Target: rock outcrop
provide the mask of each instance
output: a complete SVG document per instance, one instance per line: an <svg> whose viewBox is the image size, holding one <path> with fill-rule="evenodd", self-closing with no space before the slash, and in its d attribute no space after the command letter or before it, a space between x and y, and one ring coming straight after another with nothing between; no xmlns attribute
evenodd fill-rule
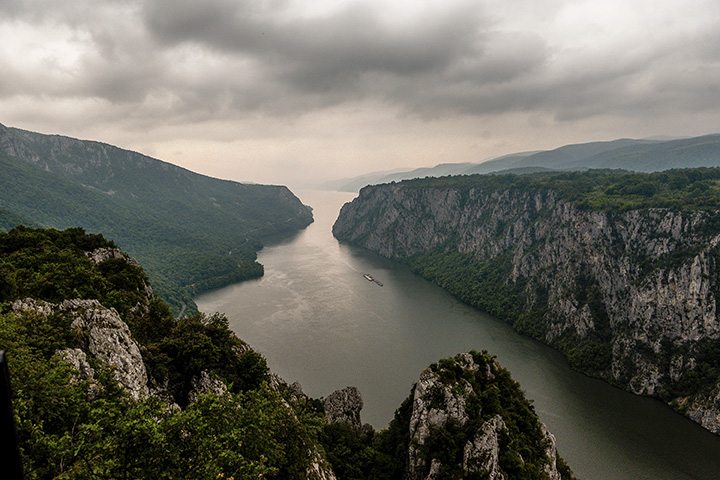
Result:
<svg viewBox="0 0 720 480"><path fill-rule="evenodd" d="M539 466L551 480L558 480L562 478L557 466L557 454L554 438L532 412L517 385L488 355L473 353L465 353L425 369L414 389L409 427L410 442L405 480L432 480L445 478L451 471L454 478L488 478L498 480L509 478L500 457L512 458L518 455L507 450L510 444L529 444L528 451L538 452L534 458L514 458L520 464ZM525 402L528 406L528 418L523 419L523 426L519 429L507 406ZM460 465L448 465L443 463L448 456L458 460ZM508 435L517 435L510 443L507 439ZM448 448L458 450L449 456Z"/></svg>
<svg viewBox="0 0 720 480"><path fill-rule="evenodd" d="M188 402L192 403L196 401L200 395L209 393L211 394L222 395L228 392L227 387L223 381L217 378L212 377L207 371L203 370L198 377L193 378L191 382L191 389L188 395Z"/></svg>
<svg viewBox="0 0 720 480"><path fill-rule="evenodd" d="M137 343L132 337L128 327L115 310L105 308L96 300L67 300L58 305L28 298L24 300L18 300L12 303L13 311L26 310L34 311L42 315L62 314L72 316L71 328L84 344L85 351L114 369L115 378L128 392L133 399L140 399L149 396L148 375ZM94 373L87 362L85 352L80 349L62 350L61 352L66 361L79 371L82 377L91 378Z"/></svg>
<svg viewBox="0 0 720 480"><path fill-rule="evenodd" d="M386 257L409 262L414 268L470 303L505 318L520 330L564 351L573 366L586 373L600 377L637 394L656 396L670 403L713 432L720 434L720 387L713 362L720 340L717 304L720 287L718 210L657 208L612 212L579 208L550 188L503 189L486 187L412 186L403 183L366 187L354 201L344 206L332 230L336 237L374 251ZM476 276L485 280L492 274L496 295L506 295L515 311L491 308L493 299L483 298L480 289L453 279L454 270L485 272Z"/></svg>
<svg viewBox="0 0 720 480"><path fill-rule="evenodd" d="M338 422L345 423L359 430L362 426L360 416L360 412L363 407L363 402L361 394L358 388L350 386L334 392L324 399L323 403L326 417L328 423L333 423Z"/></svg>

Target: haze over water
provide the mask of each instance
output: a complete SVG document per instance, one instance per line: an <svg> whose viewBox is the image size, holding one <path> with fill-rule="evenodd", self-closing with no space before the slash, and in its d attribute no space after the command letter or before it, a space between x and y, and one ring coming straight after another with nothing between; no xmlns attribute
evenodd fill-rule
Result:
<svg viewBox="0 0 720 480"><path fill-rule="evenodd" d="M288 382L299 381L308 395L320 398L348 385L358 386L365 402L361 418L378 429L385 428L426 365L470 349L489 351L508 370L534 403L538 415L556 437L559 451L580 479L717 479L720 471L720 439L656 401L635 396L575 372L556 351L514 332L507 324L464 305L438 287L412 274L406 267L360 249L339 243L332 237L331 228L341 206L356 195L348 193L308 191L299 193L301 200L314 208L315 223L295 236L266 247L258 256L265 269L264 278L234 285L198 297L196 301L203 312L225 312L235 333L266 357L270 368ZM362 275L367 272L384 283L382 287L366 280Z"/></svg>

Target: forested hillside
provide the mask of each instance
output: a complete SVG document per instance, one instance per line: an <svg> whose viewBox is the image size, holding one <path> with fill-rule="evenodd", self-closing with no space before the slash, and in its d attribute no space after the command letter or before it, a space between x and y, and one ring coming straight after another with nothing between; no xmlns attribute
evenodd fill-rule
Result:
<svg viewBox="0 0 720 480"><path fill-rule="evenodd" d="M416 272L432 280L466 302L510 322L516 329L560 349L574 367L638 394L656 396L713 432L720 433L720 322L717 315L720 284L720 168L673 170L648 174L612 171L451 177L410 181L364 188L354 201L344 206L332 230L337 237L409 264Z"/></svg>
<svg viewBox="0 0 720 480"><path fill-rule="evenodd" d="M288 385L267 369L265 359L232 333L221 313L176 319L165 304L153 294L142 267L105 238L76 228L63 231L18 227L0 235L0 350L5 350L11 374L13 401L23 467L27 479L124 478L330 480L404 480L425 477L433 469L446 479L482 478L500 473L509 478L571 480L571 472L556 452L554 437L543 426L516 382L486 353L473 352L442 361L426 369L387 429L378 432L359 423L359 406L338 402L339 415L329 413L330 404L305 396L298 384ZM347 409L356 409L356 425L343 421Z"/></svg>
<svg viewBox="0 0 720 480"><path fill-rule="evenodd" d="M322 425L322 414L299 399L292 408L283 397L283 386L269 388L271 377L263 358L234 336L223 316L199 314L176 321L165 304L153 295L142 268L100 235L87 235L81 230L33 230L21 227L0 235L0 348L6 351L10 369L19 438L26 479L74 478L278 478L306 478L317 453L317 437Z"/></svg>
<svg viewBox="0 0 720 480"><path fill-rule="evenodd" d="M193 311L192 295L233 282L262 275L262 266L256 262L256 253L262 246L261 239L267 235L291 233L306 226L312 221L311 209L303 205L286 187L244 184L209 178L149 157L105 144L18 130L0 125L0 181L3 185L0 195L0 229L7 230L18 224L40 227L65 228L78 227L106 235L145 265L159 295L166 300L177 314L186 305Z"/></svg>
<svg viewBox="0 0 720 480"><path fill-rule="evenodd" d="M346 191L359 191L361 187L370 184L380 184L419 178L498 173L530 173L546 171L584 171L588 169L615 169L639 172L653 172L692 167L720 167L720 135L716 134L697 137L667 140L623 139L567 145L552 150L514 153L479 163L449 163L397 173L378 173L338 182L336 189Z"/></svg>

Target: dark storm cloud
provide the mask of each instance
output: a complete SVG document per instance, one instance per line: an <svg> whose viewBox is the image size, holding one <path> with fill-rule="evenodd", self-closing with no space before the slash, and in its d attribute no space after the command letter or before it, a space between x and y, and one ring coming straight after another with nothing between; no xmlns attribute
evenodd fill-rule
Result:
<svg viewBox="0 0 720 480"><path fill-rule="evenodd" d="M257 110L278 115L316 111L331 106L369 100L426 117L460 114L483 115L504 112L540 112L566 120L604 114L640 115L679 108L720 109L720 48L720 14L709 11L700 25L686 26L665 17L662 25L644 25L645 16L639 8L634 28L648 37L629 35L615 43L601 32L612 29L613 18L596 20L588 9L588 30L562 36L553 30L556 13L576 4L556 0L540 11L534 2L516 2L516 11L506 9L499 13L499 3L471 1L441 2L392 18L380 4L329 2L330 10L308 13L302 4L285 0L104 0L30 1L8 0L0 3L1 25L51 32L37 41L53 45L61 34L67 45L30 64L16 51L0 56L5 75L0 84L0 98L20 95L100 99L127 109L144 107L143 113L151 116L155 105L158 113L188 119L242 116ZM515 14L540 22L516 20Z"/></svg>
<svg viewBox="0 0 720 480"><path fill-rule="evenodd" d="M559 61L573 45L550 46L546 37L531 31L515 31L497 23L481 2L462 2L393 22L381 16L381 11L361 3L350 4L325 15L295 16L288 13L289 2L238 2L227 0L206 2L157 0L144 3L143 17L150 36L166 48L193 45L251 64L258 83L251 85L231 82L222 84L238 107L263 109L277 113L309 110L362 99L379 100L427 117L457 113L477 115L499 112L543 110L565 119L636 109L642 114L647 103L671 106L684 101L673 92L674 84L683 89L688 82L698 85L693 95L701 105L717 107L720 99L703 93L720 79L717 71L708 71L705 80L692 78L684 65L696 62L717 62L717 51L702 42L695 44L621 45L618 50L590 52L563 64Z"/></svg>
<svg viewBox="0 0 720 480"><path fill-rule="evenodd" d="M381 19L376 10L357 4L328 15L305 18L286 18L275 8L268 10L267 5L216 0L199 8L197 2L151 2L146 5L146 23L154 38L168 48L183 45L198 45L228 55L249 59L257 66L268 90L281 90L284 99L297 95L305 99L314 95L319 103L351 101L358 98L375 97L394 100L394 92L423 83L432 88L432 83L446 80L455 75L481 78L485 73L472 71L472 65L484 55L488 23L480 9L469 4L438 12L436 16L415 18L411 21L389 22ZM402 96L396 99L405 103L408 99ZM241 88L234 93L243 96ZM287 108L295 104L291 98ZM513 65L512 59L505 66Z"/></svg>

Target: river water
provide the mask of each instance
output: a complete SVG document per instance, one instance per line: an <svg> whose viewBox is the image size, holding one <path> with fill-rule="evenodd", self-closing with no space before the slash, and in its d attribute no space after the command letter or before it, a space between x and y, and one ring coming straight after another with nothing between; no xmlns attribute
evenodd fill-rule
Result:
<svg viewBox="0 0 720 480"><path fill-rule="evenodd" d="M513 331L507 324L465 305L436 286L412 274L408 268L367 251L339 243L332 237L331 227L342 205L356 195L342 192L299 191L300 200L314 208L315 222L301 233L268 246L258 255L266 273L261 279L240 283L199 296L196 300L201 312L225 312L235 333L265 356L271 369L289 383L299 381L308 395L319 398L349 385L358 386L364 398L362 421L384 429L424 367L440 359L471 350L488 350L514 376L533 403L540 418L556 437L559 451L580 479L720 479L720 439L654 400L638 397L572 371L559 353ZM362 277L367 272L383 283L382 287Z"/></svg>

